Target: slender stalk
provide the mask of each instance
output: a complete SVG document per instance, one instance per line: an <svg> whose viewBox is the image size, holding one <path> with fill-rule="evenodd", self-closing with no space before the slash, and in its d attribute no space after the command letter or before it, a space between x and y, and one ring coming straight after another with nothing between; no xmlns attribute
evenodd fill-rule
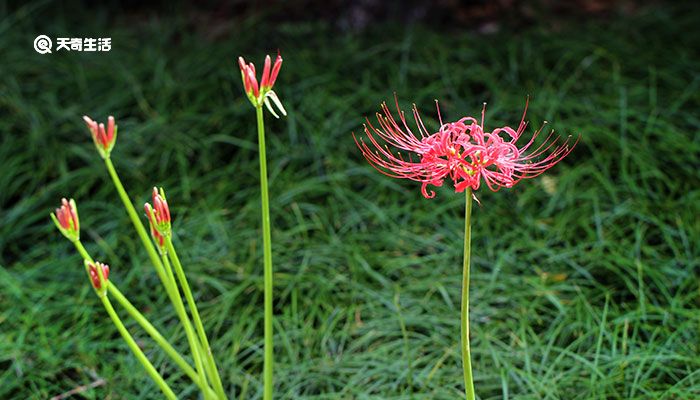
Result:
<svg viewBox="0 0 700 400"><path fill-rule="evenodd" d="M127 193L118 175L110 158L106 158L105 164L119 195L136 230L162 283L165 288L171 302L175 308L182 324L187 334L191 351L196 364L198 358L198 345L196 337L191 336L192 328L189 318L184 310L184 306L174 278L171 270L169 274L164 265L168 257L160 258L154 246ZM203 374L203 371L197 368L204 382L206 382L206 378Z"/></svg>
<svg viewBox="0 0 700 400"><path fill-rule="evenodd" d="M74 245L83 259L87 260L92 263L94 263L94 261L89 254L80 241L79 240L73 242Z"/></svg>
<svg viewBox="0 0 700 400"><path fill-rule="evenodd" d="M471 233L472 190L469 187L466 191L465 220L464 252L463 267L462 293L461 306L461 344L463 371L466 399L469 400L475 400L475 395L472 372L470 351L469 334L469 293L470 271Z"/></svg>
<svg viewBox="0 0 700 400"><path fill-rule="evenodd" d="M263 400L272 400L273 390L273 273L271 247L271 237L267 169L263 112L262 105L258 105L256 109L259 149L260 173L261 201L262 205L261 210L262 214L263 236L264 264L264 385Z"/></svg>
<svg viewBox="0 0 700 400"><path fill-rule="evenodd" d="M200 351L200 345L187 315L182 299L178 290L174 304L177 312L183 324L185 331L197 372L203 382L208 385ZM172 284L174 284L175 280L170 263L166 255L162 255L162 261L167 275ZM205 392L205 399L210 397Z"/></svg>
<svg viewBox="0 0 700 400"><path fill-rule="evenodd" d="M185 373L204 392L210 396L216 397L216 393L207 385L206 381L202 381L194 370L172 346L157 330L129 301L119 290L113 282L109 282L107 288L112 296L120 303L134 320L142 327ZM80 241L74 241L74 245L83 259L94 262L89 254Z"/></svg>
<svg viewBox="0 0 700 400"><path fill-rule="evenodd" d="M203 348L203 357L206 362L207 373L213 382L217 393L220 399L226 399L226 397L221 380L200 316L193 296L182 266L172 242L172 238L168 236L166 240L167 251L172 263L175 268L175 272L186 298L200 342Z"/></svg>
<svg viewBox="0 0 700 400"><path fill-rule="evenodd" d="M155 247L150 239L147 231L140 219L135 209L131 200L125 190L110 158L106 158L105 164L120 197L125 207L135 229L143 244L156 271L164 286L168 289L169 287L167 278L164 272L163 267Z"/></svg>
<svg viewBox="0 0 700 400"><path fill-rule="evenodd" d="M172 390L143 353L118 316L107 296L99 296L110 317L116 326L122 336L136 357L141 363L150 377L154 380L166 397L171 400L176 400L177 398Z"/></svg>
<svg viewBox="0 0 700 400"><path fill-rule="evenodd" d="M113 282L109 282L108 289L112 297L116 299L127 312L149 335L183 371L202 391L207 393L211 398L216 398L216 393L204 382L200 378L197 373L181 355L177 351L157 330L129 301L119 290Z"/></svg>

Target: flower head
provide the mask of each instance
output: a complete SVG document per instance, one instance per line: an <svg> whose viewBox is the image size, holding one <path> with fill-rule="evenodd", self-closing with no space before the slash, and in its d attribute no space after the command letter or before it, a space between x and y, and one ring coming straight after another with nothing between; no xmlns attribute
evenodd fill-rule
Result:
<svg viewBox="0 0 700 400"><path fill-rule="evenodd" d="M86 267L93 286L97 290L102 290L102 282L106 283L105 284L105 289L108 282L109 273L110 269L108 265L98 262L93 263L89 261L85 260L85 265ZM100 279L100 269L102 277Z"/></svg>
<svg viewBox="0 0 700 400"><path fill-rule="evenodd" d="M87 126L91 133L94 142L102 158L105 159L109 157L116 140L118 127L115 124L115 120L113 116L109 116L106 129L103 123L98 123L94 121L87 116L83 116L83 120L86 122Z"/></svg>
<svg viewBox="0 0 700 400"><path fill-rule="evenodd" d="M497 191L503 187L510 188L522 179L535 177L552 167L571 152L576 143L570 144L570 137L560 142L559 136L552 140L553 132L534 151L530 149L543 128L538 129L525 145L520 147L516 145L527 125L524 113L517 130L507 126L485 133L484 124L485 105L480 122L471 117L464 117L453 123L443 123L440 117L440 129L432 134L426 129L414 104L413 114L420 136L416 136L408 126L403 111L399 110L401 125L396 121L384 102L381 113L377 113L378 127L373 126L369 119L364 128L369 144L355 138L356 143L369 163L379 171L391 177L410 179L422 183L422 194L427 198L435 197L435 193L427 189L428 185L441 186L446 178L453 181L456 192L463 192L466 188L479 189L482 179L491 191ZM408 152L407 156L391 150L387 145ZM382 139L386 144L380 144L378 139Z"/></svg>
<svg viewBox="0 0 700 400"><path fill-rule="evenodd" d="M245 91L249 99L254 107L262 107L263 103L276 118L280 118L272 107L271 100L283 115L286 116L286 112L277 95L272 89L279 73L282 63L282 57L278 54L273 65L269 55L266 56L261 79L259 85L256 75L254 63L248 63L241 57L238 58L238 62Z"/></svg>
<svg viewBox="0 0 700 400"><path fill-rule="evenodd" d="M61 206L54 211L56 212L51 214L52 219L61 233L67 238L72 241L76 241L79 240L80 229L77 209L75 201L72 199L68 200L63 198L61 202Z"/></svg>
<svg viewBox="0 0 700 400"><path fill-rule="evenodd" d="M150 203L145 203L144 208L146 214L149 220L151 235L163 252L165 248L165 237L171 235L171 218L169 209L162 187L159 192L155 186L152 193L152 197L153 207Z"/></svg>

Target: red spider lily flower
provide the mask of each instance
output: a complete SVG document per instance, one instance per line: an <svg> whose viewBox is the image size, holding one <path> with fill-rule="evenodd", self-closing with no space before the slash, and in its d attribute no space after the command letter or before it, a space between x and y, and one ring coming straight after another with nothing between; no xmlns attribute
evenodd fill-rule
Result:
<svg viewBox="0 0 700 400"><path fill-rule="evenodd" d="M107 284L110 270L110 267L106 264L98 262L92 263L86 260L85 262L93 287L97 290L102 289L102 285L97 267L101 268L102 273L102 277L105 283Z"/></svg>
<svg viewBox="0 0 700 400"><path fill-rule="evenodd" d="M282 56L278 54L273 65L269 55L266 56L261 79L259 85L256 75L254 63L246 63L243 57L239 57L238 62L245 91L249 99L254 107L261 107L264 103L275 118L280 118L273 108L271 102L272 101L281 113L286 116L286 111L278 97L272 89L279 73L282 63Z"/></svg>
<svg viewBox="0 0 700 400"><path fill-rule="evenodd" d="M61 206L54 211L56 212L51 214L52 219L61 233L67 238L72 241L76 241L79 240L80 227L77 209L75 201L72 199L68 200L63 198L61 202Z"/></svg>
<svg viewBox="0 0 700 400"><path fill-rule="evenodd" d="M162 187L159 192L155 186L152 193L152 198L153 206L145 202L144 209L149 220L151 233L152 236L161 249L162 251L165 246L165 236L170 235L171 224L171 218L169 208Z"/></svg>
<svg viewBox="0 0 700 400"><path fill-rule="evenodd" d="M497 191L503 187L510 188L522 179L536 177L559 162L571 152L579 140L570 145L571 136L559 144L559 136L552 141L553 131L537 149L528 152L542 129L537 130L527 143L521 147L515 146L527 126L524 113L517 130L507 126L488 132L484 132L485 105L480 123L472 117L465 117L453 123L443 123L440 117L440 129L431 135L426 129L414 104L413 114L420 136L416 136L408 126L403 112L398 108L401 126L394 118L385 103L381 105L383 114L377 113L378 129L367 119L364 129L370 145L352 135L363 155L374 168L390 177L410 179L422 183L421 193L427 198L435 197L435 192L427 190L428 185L441 186L446 178L453 181L456 192L462 192L468 187L477 191L483 178L490 190ZM408 159L399 152L395 153L385 144L380 144L377 138L398 149L408 152Z"/></svg>
<svg viewBox="0 0 700 400"><path fill-rule="evenodd" d="M109 116L106 130L103 123L98 123L94 121L87 116L82 116L90 131L95 144L102 158L108 158L115 144L116 140L118 127L115 124L115 120L113 116Z"/></svg>

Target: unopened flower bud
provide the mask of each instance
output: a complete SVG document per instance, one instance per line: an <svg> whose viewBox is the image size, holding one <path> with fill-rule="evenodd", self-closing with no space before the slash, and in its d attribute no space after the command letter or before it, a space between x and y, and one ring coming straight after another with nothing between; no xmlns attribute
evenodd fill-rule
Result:
<svg viewBox="0 0 700 400"><path fill-rule="evenodd" d="M87 116L83 116L84 121L86 122L87 126L90 131L96 147L102 158L105 159L109 157L112 149L115 145L117 134L117 125L115 125L115 120L113 116L109 116L106 129L103 123L98 123L94 121Z"/></svg>
<svg viewBox="0 0 700 400"><path fill-rule="evenodd" d="M96 290L102 289L102 280L104 281L105 283L105 288L108 281L109 273L110 269L108 265L99 262L91 263L87 261L86 262L87 269L93 286ZM101 280L99 275L98 268L100 268L102 272L102 277L103 279Z"/></svg>
<svg viewBox="0 0 700 400"><path fill-rule="evenodd" d="M155 186L152 193L152 199L153 205L146 203L144 205L144 210L149 221L151 234L154 240L158 245L161 252L165 252L165 237L171 235L171 217L167 201L162 187L159 192Z"/></svg>
<svg viewBox="0 0 700 400"><path fill-rule="evenodd" d="M73 199L68 200L63 198L61 202L61 206L54 211L56 212L51 214L52 219L61 233L67 238L72 241L76 241L79 240L79 236L80 230L78 214L76 205Z"/></svg>
<svg viewBox="0 0 700 400"><path fill-rule="evenodd" d="M265 104L274 117L280 118L271 105L275 104L281 114L286 116L286 111L278 97L272 89L279 73L282 63L282 57L278 54L273 65L269 54L265 59L261 79L259 85L256 77L254 64L245 62L243 58L239 57L238 61L245 92L252 104L256 107L261 107Z"/></svg>

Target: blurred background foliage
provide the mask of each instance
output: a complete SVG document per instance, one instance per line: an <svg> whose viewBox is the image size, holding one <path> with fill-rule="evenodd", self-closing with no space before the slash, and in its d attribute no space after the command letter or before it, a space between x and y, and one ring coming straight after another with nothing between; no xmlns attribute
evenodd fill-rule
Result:
<svg viewBox="0 0 700 400"><path fill-rule="evenodd" d="M558 133L582 136L576 151L546 175L497 194L481 190L473 224L472 335L476 388L481 399L691 399L700 396L699 223L700 98L699 9L691 3L619 1L363 2L324 1L171 3L43 1L18 4L0 2L0 382L0 399L45 399L93 384L74 398L159 399L158 388L145 377L95 298L77 255L47 218L62 196L77 199L84 241L93 255L112 266L110 278L185 353L185 338L124 212L80 117L85 114L100 120L115 114L120 130L112 159L137 206L147 200L152 185L164 185L173 211L175 237L232 398L260 398L262 357L262 278L256 133L253 111L242 92L236 57L241 54L257 63L279 49L285 60L276 88L290 115L285 119L268 121L276 301L276 392L279 399L460 399L459 312L463 198L445 185L431 201L422 198L418 184L385 178L365 164L351 137L395 92L404 110L415 102L429 126L437 128L434 100L438 98L444 120L479 114L487 101L486 128L518 123L528 94L531 131L545 119ZM30 47L38 33L56 37L112 37L109 53L61 52L40 56ZM194 398L196 390L133 323L128 324L145 351L182 398Z"/></svg>

